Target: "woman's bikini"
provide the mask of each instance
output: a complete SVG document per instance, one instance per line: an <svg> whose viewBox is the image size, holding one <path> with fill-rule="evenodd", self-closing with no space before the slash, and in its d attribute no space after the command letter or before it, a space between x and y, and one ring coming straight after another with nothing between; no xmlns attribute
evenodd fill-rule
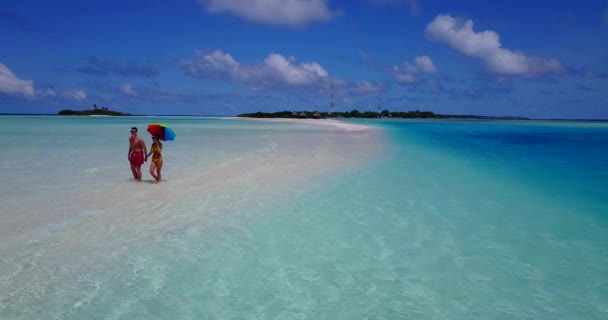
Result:
<svg viewBox="0 0 608 320"><path fill-rule="evenodd" d="M159 148L159 143L155 143L151 146L151 150L150 150L153 154L152 158L152 162L157 163L162 161L162 155L160 154L161 150L160 146Z"/></svg>

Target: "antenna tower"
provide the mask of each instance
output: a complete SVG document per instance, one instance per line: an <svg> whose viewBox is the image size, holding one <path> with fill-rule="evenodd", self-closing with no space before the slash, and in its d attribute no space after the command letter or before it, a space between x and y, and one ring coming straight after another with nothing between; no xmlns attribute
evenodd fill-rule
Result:
<svg viewBox="0 0 608 320"><path fill-rule="evenodd" d="M332 80L331 85L331 93L330 108L330 112L329 116L331 117L335 112L335 95L334 84Z"/></svg>
<svg viewBox="0 0 608 320"><path fill-rule="evenodd" d="M383 91L380 89L378 93L378 103L377 107L378 115L379 119L381 117L382 107L382 101Z"/></svg>

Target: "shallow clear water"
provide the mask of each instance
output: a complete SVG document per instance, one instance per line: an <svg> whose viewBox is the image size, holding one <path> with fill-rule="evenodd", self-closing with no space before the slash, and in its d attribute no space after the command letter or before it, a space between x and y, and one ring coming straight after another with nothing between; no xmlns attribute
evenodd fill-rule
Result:
<svg viewBox="0 0 608 320"><path fill-rule="evenodd" d="M602 319L608 317L608 184L608 125L601 123L445 121L358 121L378 129L359 132L347 132L329 127L269 122L200 118L104 118L0 117L0 131L8 144L0 155L0 174L10 182L0 185L0 319L403 319L489 318L498 319ZM164 144L164 183L157 184L132 182L126 158L128 129L160 120L174 127L178 139Z"/></svg>

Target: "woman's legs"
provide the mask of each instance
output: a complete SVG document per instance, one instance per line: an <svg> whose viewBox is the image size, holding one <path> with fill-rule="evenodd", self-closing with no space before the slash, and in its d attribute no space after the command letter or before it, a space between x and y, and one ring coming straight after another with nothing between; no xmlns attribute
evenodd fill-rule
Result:
<svg viewBox="0 0 608 320"><path fill-rule="evenodd" d="M155 179L158 181L162 180L161 179L161 171L163 163L163 161L162 160L157 163L156 164L156 175Z"/></svg>
<svg viewBox="0 0 608 320"><path fill-rule="evenodd" d="M158 164L152 161L150 165L150 173L155 180L158 181L160 180L160 177L156 175L155 171L157 171Z"/></svg>

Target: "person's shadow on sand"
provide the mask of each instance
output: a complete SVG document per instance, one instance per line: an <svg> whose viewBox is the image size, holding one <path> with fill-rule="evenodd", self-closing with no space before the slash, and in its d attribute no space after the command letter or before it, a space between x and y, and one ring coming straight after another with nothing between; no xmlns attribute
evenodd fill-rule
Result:
<svg viewBox="0 0 608 320"><path fill-rule="evenodd" d="M143 180L143 179L140 181L138 181L143 183L154 184L158 184L159 182L153 179L147 180ZM133 182L139 182L134 179L132 178L131 178L126 181ZM167 180L163 180L164 183Z"/></svg>

